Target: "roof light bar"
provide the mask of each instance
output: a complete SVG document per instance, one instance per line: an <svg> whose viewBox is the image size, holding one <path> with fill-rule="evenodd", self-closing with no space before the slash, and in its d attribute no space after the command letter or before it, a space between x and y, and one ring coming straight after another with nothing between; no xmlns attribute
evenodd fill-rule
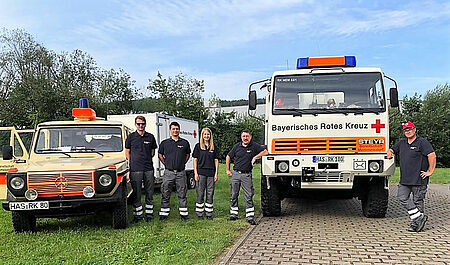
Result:
<svg viewBox="0 0 450 265"><path fill-rule="evenodd" d="M92 120L96 119L96 114L94 110L90 108L89 107L89 103L87 98L81 98L79 101L79 108L73 108L72 111L72 116L79 120Z"/></svg>
<svg viewBox="0 0 450 265"><path fill-rule="evenodd" d="M307 68L320 67L334 67L338 66L351 67L355 67L356 65L356 57L354 56L338 56L334 57L314 57L298 58L297 63L297 69Z"/></svg>

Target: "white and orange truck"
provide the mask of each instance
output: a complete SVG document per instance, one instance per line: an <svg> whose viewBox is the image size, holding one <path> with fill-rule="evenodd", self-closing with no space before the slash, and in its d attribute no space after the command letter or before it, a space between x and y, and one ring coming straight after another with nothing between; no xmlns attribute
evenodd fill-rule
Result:
<svg viewBox="0 0 450 265"><path fill-rule="evenodd" d="M257 98L256 86L267 90L265 97L266 105L264 122L265 126L265 141L269 154L262 159L261 192L261 205L264 216L276 216L281 214L281 201L286 197L302 195L320 199L332 197L357 197L362 201L362 213L367 217L385 217L388 205L388 179L394 172L395 166L394 161L385 158L389 143L389 125L388 102L393 107L398 107L398 94L396 81L384 74L380 68L364 68L356 67L356 56L340 56L336 57L316 57L298 58L296 70L276 71L271 78L252 83L249 87L249 113L256 108ZM388 79L394 86L389 89L390 101L387 99L386 86Z"/></svg>

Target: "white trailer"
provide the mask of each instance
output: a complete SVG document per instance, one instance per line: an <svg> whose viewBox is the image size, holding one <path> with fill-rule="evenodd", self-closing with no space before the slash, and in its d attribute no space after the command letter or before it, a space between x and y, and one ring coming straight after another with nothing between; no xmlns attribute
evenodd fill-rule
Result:
<svg viewBox="0 0 450 265"><path fill-rule="evenodd" d="M192 152L195 145L199 140L198 122L196 121L181 118L158 113L148 113L144 114L114 115L108 115L106 120L113 121L118 121L122 123L133 131L136 129L135 124L135 117L139 115L145 117L147 125L146 127L146 131L154 135L159 146L162 141L170 137L169 127L170 123L175 121L180 124L180 137L185 139L189 142ZM156 149L156 154L153 159L153 163L155 171L155 184L162 184L162 177L164 173L164 166L158 158L157 151ZM188 184L188 188L192 189L195 188L195 183L193 171L193 160L191 155L188 162L186 164L186 171Z"/></svg>

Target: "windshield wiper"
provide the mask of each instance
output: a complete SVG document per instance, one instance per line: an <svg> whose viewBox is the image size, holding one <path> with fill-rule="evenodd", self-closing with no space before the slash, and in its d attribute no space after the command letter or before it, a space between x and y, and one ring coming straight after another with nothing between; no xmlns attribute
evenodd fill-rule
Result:
<svg viewBox="0 0 450 265"><path fill-rule="evenodd" d="M277 111L284 112L296 112L292 115L297 116L303 116L301 115L306 113L303 110L295 108L288 108L286 109L276 109ZM285 114L289 114L291 113L287 113Z"/></svg>
<svg viewBox="0 0 450 265"><path fill-rule="evenodd" d="M104 154L100 152L95 150L95 148L88 148L83 146L79 147L81 146L77 147L72 147L71 151L72 150L77 151L92 152L96 153L102 156L103 158Z"/></svg>
<svg viewBox="0 0 450 265"><path fill-rule="evenodd" d="M66 152L64 152L61 150L57 148L48 148L46 149L42 149L36 150L39 152L52 151L56 153L61 153L69 157L70 159L72 156Z"/></svg>
<svg viewBox="0 0 450 265"><path fill-rule="evenodd" d="M344 110L339 108L328 108L330 109L326 108L328 109L319 109L325 113L338 113L343 114L347 116L348 114L349 113Z"/></svg>

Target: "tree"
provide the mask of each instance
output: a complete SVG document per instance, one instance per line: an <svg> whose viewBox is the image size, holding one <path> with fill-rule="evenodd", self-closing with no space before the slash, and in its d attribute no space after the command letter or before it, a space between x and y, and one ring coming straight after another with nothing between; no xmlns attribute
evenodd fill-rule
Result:
<svg viewBox="0 0 450 265"><path fill-rule="evenodd" d="M247 129L251 131L252 135L252 140L260 144L264 144L264 126L261 121L251 117L246 116L237 118L235 112L227 113L219 111L211 115L204 125L212 130L214 137L214 142L219 151L219 158L223 160L236 142L241 141L240 134L243 129Z"/></svg>
<svg viewBox="0 0 450 265"><path fill-rule="evenodd" d="M163 78L162 74L158 72L156 80L149 80L149 84L147 88L153 93L155 99L158 99L158 109L166 114L198 121L201 128L208 116L208 112L204 105L204 101L202 97L204 90L204 81L188 77L181 73L175 76L176 77Z"/></svg>
<svg viewBox="0 0 450 265"><path fill-rule="evenodd" d="M66 52L59 54L47 49L35 41L31 35L22 30L3 30L0 37L0 123L5 126L33 127L38 123L51 120L64 120L71 119L71 108L77 107L79 98L87 97L100 117L109 114L121 114L131 112L133 101L138 95L130 76L122 70L117 71L113 69L107 71L100 68L92 57L80 50L76 50L70 54Z"/></svg>
<svg viewBox="0 0 450 265"><path fill-rule="evenodd" d="M423 100L421 95L415 94L411 97L405 96L403 100L403 109L401 114L390 117L390 131L391 145L405 137L400 125L407 121L411 121L416 125L418 135L428 139L436 151L438 166L450 167L450 151L448 148L448 142L450 138L450 86L446 84L436 86L434 90L428 91Z"/></svg>
<svg viewBox="0 0 450 265"><path fill-rule="evenodd" d="M437 155L438 166L450 167L450 152L449 148L450 136L450 86L446 84L436 86L434 90L428 91L424 98L420 113L420 117L416 125L418 128L418 133L428 139L432 144Z"/></svg>

